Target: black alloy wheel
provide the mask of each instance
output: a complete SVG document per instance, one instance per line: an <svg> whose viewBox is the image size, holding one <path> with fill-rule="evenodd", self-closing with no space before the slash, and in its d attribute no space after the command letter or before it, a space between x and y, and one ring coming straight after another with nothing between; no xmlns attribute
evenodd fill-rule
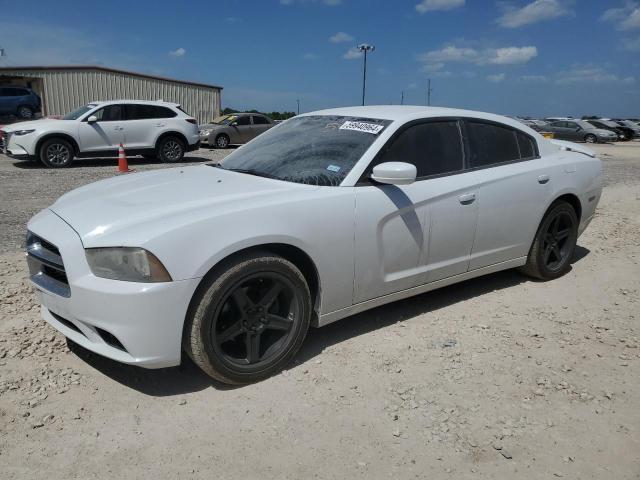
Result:
<svg viewBox="0 0 640 480"><path fill-rule="evenodd" d="M576 246L578 226L579 221L575 210L570 204L564 201L558 201L551 206L545 215L539 227L527 258L527 263L520 269L527 275L544 280L549 280L562 276L569 270Z"/></svg>

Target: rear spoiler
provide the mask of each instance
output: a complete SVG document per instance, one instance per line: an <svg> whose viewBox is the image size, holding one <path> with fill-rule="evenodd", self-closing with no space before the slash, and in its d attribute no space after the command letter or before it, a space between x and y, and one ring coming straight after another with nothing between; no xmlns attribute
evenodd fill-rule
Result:
<svg viewBox="0 0 640 480"><path fill-rule="evenodd" d="M574 152L583 154L596 159L597 154L592 150L588 148L572 142L565 141L553 139L548 139L551 143L561 148L561 150L566 151Z"/></svg>

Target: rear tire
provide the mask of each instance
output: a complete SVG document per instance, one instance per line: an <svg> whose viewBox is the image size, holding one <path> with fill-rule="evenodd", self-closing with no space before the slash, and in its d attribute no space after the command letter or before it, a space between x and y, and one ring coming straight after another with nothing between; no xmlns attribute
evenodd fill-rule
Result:
<svg viewBox="0 0 640 480"><path fill-rule="evenodd" d="M551 206L545 215L539 227L527 258L527 263L519 269L526 275L542 280L550 280L560 277L569 271L576 245L578 225L578 219L574 208L568 203L564 201L558 201Z"/></svg>
<svg viewBox="0 0 640 480"><path fill-rule="evenodd" d="M174 163L180 161L184 157L185 151L185 146L183 141L177 137L173 136L169 136L164 138L159 142L157 150L157 156L163 163Z"/></svg>
<svg viewBox="0 0 640 480"><path fill-rule="evenodd" d="M598 143L598 140L596 136L592 134L587 134L584 139L586 143Z"/></svg>
<svg viewBox="0 0 640 480"><path fill-rule="evenodd" d="M74 149L70 142L62 138L52 138L45 141L40 147L39 156L41 162L48 168L62 168L69 167L75 155Z"/></svg>
<svg viewBox="0 0 640 480"><path fill-rule="evenodd" d="M303 275L298 268L286 259L267 252L253 252L221 267L215 272L207 276L191 302L184 331L183 342L187 354L203 371L216 380L230 384L245 384L259 381L280 371L287 365L303 343L310 323L312 308L310 291Z"/></svg>

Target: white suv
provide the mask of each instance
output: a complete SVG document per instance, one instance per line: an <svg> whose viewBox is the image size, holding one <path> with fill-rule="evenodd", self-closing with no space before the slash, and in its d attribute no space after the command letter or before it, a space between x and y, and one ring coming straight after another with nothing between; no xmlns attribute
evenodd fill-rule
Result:
<svg viewBox="0 0 640 480"><path fill-rule="evenodd" d="M185 113L178 104L156 101L120 100L116 101L93 102L79 108L60 119L44 119L17 123L3 128L3 152L11 157L26 159L38 159L46 166L56 168L69 166L74 157L94 157L117 156L119 144L123 144L127 153L131 155L142 155L146 158L158 158L164 162L175 162L181 160L185 152L198 149L200 142L197 121Z"/></svg>

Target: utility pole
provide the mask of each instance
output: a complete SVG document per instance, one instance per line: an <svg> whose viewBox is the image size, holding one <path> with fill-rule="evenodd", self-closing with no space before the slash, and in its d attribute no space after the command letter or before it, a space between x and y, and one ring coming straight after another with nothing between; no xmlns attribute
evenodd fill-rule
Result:
<svg viewBox="0 0 640 480"><path fill-rule="evenodd" d="M300 100L298 99L296 100L297 104L297 115L301 114L300 113Z"/></svg>
<svg viewBox="0 0 640 480"><path fill-rule="evenodd" d="M364 60L363 77L362 100L362 104L364 107L365 103L366 76L367 58L367 53L375 51L375 46L367 44L362 44L357 46L358 50L364 53Z"/></svg>
<svg viewBox="0 0 640 480"><path fill-rule="evenodd" d="M428 81L427 90L427 106L430 106L431 104L431 95L432 91L431 84L431 80L429 77Z"/></svg>
<svg viewBox="0 0 640 480"><path fill-rule="evenodd" d="M401 105L405 104L404 103L404 91L402 91L401 94Z"/></svg>

